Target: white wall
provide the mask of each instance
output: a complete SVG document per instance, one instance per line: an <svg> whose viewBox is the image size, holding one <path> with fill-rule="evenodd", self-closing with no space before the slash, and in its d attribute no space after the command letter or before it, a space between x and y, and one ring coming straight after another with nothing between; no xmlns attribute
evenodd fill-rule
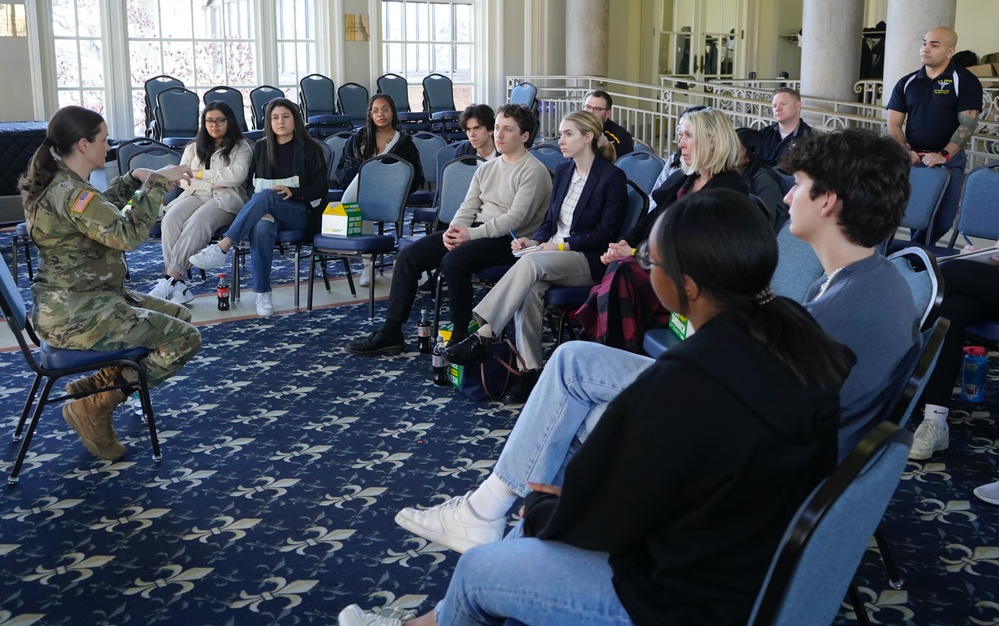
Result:
<svg viewBox="0 0 999 626"><path fill-rule="evenodd" d="M999 3L994 0L958 0L956 7L955 29L959 36L957 51L970 50L974 52L980 57L993 52L999 52L999 28L995 28L999 21Z"/></svg>
<svg viewBox="0 0 999 626"><path fill-rule="evenodd" d="M31 86L32 82L29 53L29 41L27 37L2 37L0 41L0 57L3 61L3 80L5 88L0 90L0 122L25 121L34 119L32 92ZM23 1L13 3L23 5Z"/></svg>

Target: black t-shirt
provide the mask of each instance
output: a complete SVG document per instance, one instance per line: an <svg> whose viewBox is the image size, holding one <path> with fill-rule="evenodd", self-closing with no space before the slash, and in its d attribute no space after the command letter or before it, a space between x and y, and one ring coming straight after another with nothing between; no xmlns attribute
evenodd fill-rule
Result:
<svg viewBox="0 0 999 626"><path fill-rule="evenodd" d="M907 115L905 138L914 151L940 151L948 144L959 125L958 112L971 110L982 112L983 98L983 88L978 78L968 70L951 62L945 70L935 78L928 78L924 67L900 79L893 90L887 108Z"/></svg>
<svg viewBox="0 0 999 626"><path fill-rule="evenodd" d="M290 177L295 175L294 168L294 141L290 141L284 144L275 143L275 156L276 164L275 171L276 175L275 178L280 179Z"/></svg>

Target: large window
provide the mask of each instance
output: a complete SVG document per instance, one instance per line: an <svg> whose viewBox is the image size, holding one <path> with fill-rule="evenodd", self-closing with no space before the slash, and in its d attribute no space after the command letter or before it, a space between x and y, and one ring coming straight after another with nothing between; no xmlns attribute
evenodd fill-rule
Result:
<svg viewBox="0 0 999 626"><path fill-rule="evenodd" d="M73 104L84 106L104 115L106 100L103 59L104 43L101 38L101 12L98 0L52 0L52 23L56 64L56 79L57 99L59 107Z"/></svg>
<svg viewBox="0 0 999 626"><path fill-rule="evenodd" d="M277 44L277 87L283 88L294 100L297 93L299 80L303 77L318 71L316 56L316 40L313 16L313 0L276 0L277 8L276 36Z"/></svg>
<svg viewBox="0 0 999 626"><path fill-rule="evenodd" d="M471 103L472 73L474 54L472 42L473 28L473 8L471 0L441 0L435 1L383 0L382 7L383 72L404 75L410 86L410 104L413 110L421 110L422 79L430 73L438 73L448 76L453 81L455 105L460 110Z"/></svg>

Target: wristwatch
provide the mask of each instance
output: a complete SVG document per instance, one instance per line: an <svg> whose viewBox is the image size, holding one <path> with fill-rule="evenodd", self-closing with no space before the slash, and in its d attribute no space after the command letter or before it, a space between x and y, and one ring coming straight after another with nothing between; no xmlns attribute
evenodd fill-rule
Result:
<svg viewBox="0 0 999 626"><path fill-rule="evenodd" d="M946 161L949 161L951 157L950 153L945 149L939 151L939 155L940 154L944 157Z"/></svg>

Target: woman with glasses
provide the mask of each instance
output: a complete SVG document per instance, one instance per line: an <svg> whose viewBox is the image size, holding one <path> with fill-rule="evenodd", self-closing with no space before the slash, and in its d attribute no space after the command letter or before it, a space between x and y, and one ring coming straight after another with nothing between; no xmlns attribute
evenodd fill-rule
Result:
<svg viewBox="0 0 999 626"><path fill-rule="evenodd" d="M644 334L649 329L665 326L670 314L654 296L647 271L640 268L633 258L640 243L648 239L654 222L663 211L683 196L708 189L731 189L747 195L748 189L738 172L740 142L730 121L720 110L708 108L687 113L682 119L679 135L679 145L684 175L674 175L651 193L656 207L640 219L636 226L619 242L611 243L600 259L608 266L601 283L592 290L587 301L576 313L588 337L601 343L636 352L641 351Z"/></svg>
<svg viewBox="0 0 999 626"><path fill-rule="evenodd" d="M627 204L626 174L614 165L615 149L603 133L599 120L592 113L577 111L567 115L560 124L558 141L563 156L570 160L557 167L550 205L545 220L534 235L513 240L511 246L514 253L523 255L472 311L481 325L477 332L447 349L447 356L453 362L466 366L489 357L488 344L501 333L511 319L515 320L517 345L526 367L503 400L520 404L525 401L538 378L543 363L542 338L545 293L552 286L588 287L596 283L604 273L599 256L617 234L625 217Z"/></svg>
<svg viewBox="0 0 999 626"><path fill-rule="evenodd" d="M223 102L212 102L205 106L196 138L184 149L181 163L190 167L194 174L192 180L181 182L182 194L163 208L161 245L164 259L165 273L148 294L183 305L192 302L194 295L184 279L191 266L189 258L210 242L215 231L232 223L248 197L244 182L249 174L252 151L249 144L244 138L230 106Z"/></svg>
<svg viewBox="0 0 999 626"><path fill-rule="evenodd" d="M453 522L454 533L476 539L459 560L443 600L430 612L406 622L406 615L371 615L352 604L339 613L340 626L414 626L511 623L595 625L746 624L769 565L795 510L836 464L839 390L854 360L849 350L830 339L799 304L773 295L769 285L778 260L777 242L764 217L743 193L722 190L688 195L662 212L649 238L648 259L654 291L663 305L687 316L697 332L655 360L583 341L560 345L511 433L500 460L518 440L546 471L531 467L529 481L504 486L515 497L526 494L521 523L500 541L508 517L503 509L499 535L480 540L484 514L469 506L473 498L459 497L429 510ZM553 419L587 425L582 444L559 441ZM645 368L632 374L620 362L640 362Z"/></svg>
<svg viewBox="0 0 999 626"><path fill-rule="evenodd" d="M323 205L328 190L327 167L324 148L308 135L299 107L288 99L280 97L271 100L265 107L264 117L266 121L264 138L253 147L252 174L254 193L232 223L219 244L211 244L190 258L191 265L204 269L221 268L225 263L228 251L238 242L249 237L251 254L252 288L256 295L256 311L258 316L265 317L274 314L270 280L273 251L279 230L306 230L318 232Z"/></svg>
<svg viewBox="0 0 999 626"><path fill-rule="evenodd" d="M399 130L399 122L394 101L391 97L385 94L377 94L369 100L367 121L365 125L353 133L346 143L335 172L338 183L345 190L342 198L343 202L355 202L357 198L357 174L363 162L375 156L383 154L392 154L408 162L413 166L414 174L410 189L410 194L423 185L424 180L419 153L415 144L407 132ZM366 262L359 282L361 286L367 286L371 278L370 267Z"/></svg>

